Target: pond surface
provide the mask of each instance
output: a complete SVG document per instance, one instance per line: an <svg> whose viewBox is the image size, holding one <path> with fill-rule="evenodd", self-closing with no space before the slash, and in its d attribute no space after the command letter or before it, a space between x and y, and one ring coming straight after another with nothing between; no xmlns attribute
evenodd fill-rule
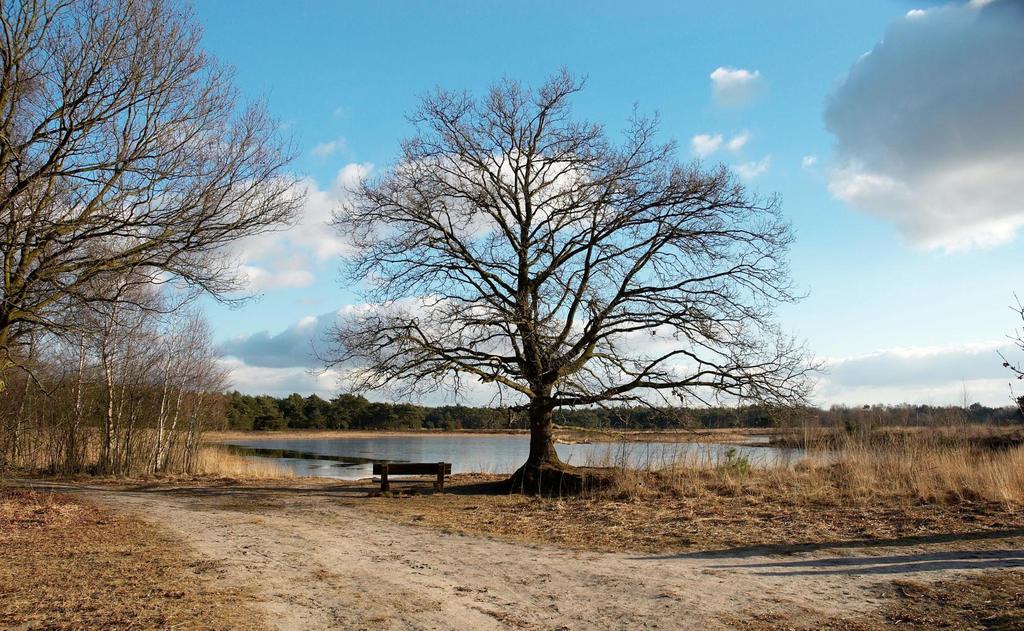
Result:
<svg viewBox="0 0 1024 631"><path fill-rule="evenodd" d="M474 435L443 434L418 436L403 435L318 439L275 439L233 440L226 443L229 448L251 459L270 460L303 476L327 477L350 480L371 477L373 462L451 462L453 473L511 473L525 461L529 450L529 440L527 435ZM753 467L788 465L799 460L804 452L794 449L781 449L755 445L738 446L703 443L651 442L595 442L583 444L556 444L556 450L563 461L576 466L625 466L633 468L658 468L679 462L720 464L726 462L731 449L734 457L746 458Z"/></svg>

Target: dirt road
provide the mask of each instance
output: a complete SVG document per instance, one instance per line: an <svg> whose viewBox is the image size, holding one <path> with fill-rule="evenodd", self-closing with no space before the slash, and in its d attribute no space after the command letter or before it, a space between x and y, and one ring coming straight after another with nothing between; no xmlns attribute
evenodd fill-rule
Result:
<svg viewBox="0 0 1024 631"><path fill-rule="evenodd" d="M582 553L553 548L525 546L398 524L360 511L357 504L339 505L338 498L352 492L343 487L293 488L141 488L125 490L48 483L36 485L78 494L176 531L213 562L209 571L228 586L253 586L271 623L282 629L713 629L726 627L728 616L782 612L791 617L858 613L875 607L883 586L894 578L939 579L980 570L1024 565L1020 533L991 533L951 548L946 543L818 549L785 554L759 549L657 556L616 553Z"/></svg>

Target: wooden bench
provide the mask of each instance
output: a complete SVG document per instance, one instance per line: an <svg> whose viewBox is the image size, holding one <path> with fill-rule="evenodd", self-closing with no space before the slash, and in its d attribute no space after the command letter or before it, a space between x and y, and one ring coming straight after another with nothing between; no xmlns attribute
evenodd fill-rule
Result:
<svg viewBox="0 0 1024 631"><path fill-rule="evenodd" d="M389 475L436 475L434 486L436 491L443 493L445 476L451 476L451 463L440 462L434 463L373 463L372 474L376 476L380 475L381 493L390 491Z"/></svg>

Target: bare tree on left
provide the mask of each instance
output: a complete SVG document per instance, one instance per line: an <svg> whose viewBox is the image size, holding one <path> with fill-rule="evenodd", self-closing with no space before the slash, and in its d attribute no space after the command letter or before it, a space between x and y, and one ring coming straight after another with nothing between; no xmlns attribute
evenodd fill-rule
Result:
<svg viewBox="0 0 1024 631"><path fill-rule="evenodd" d="M0 369L12 363L34 330L58 331L70 310L133 300L133 285L171 283L190 294L206 292L221 300L235 299L244 282L226 247L238 239L289 224L303 201L284 169L291 156L273 121L260 105L241 106L230 72L200 49L200 29L188 9L164 0L5 0L0 6L0 258Z"/></svg>

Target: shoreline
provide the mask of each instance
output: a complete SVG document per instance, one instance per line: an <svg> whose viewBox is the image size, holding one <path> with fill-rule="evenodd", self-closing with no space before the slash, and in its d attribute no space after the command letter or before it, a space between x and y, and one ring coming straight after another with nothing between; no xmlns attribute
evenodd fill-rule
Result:
<svg viewBox="0 0 1024 631"><path fill-rule="evenodd" d="M737 428L654 430L621 430L602 428L557 427L554 432L556 442L567 444L593 442L603 443L664 442L706 443L762 446L755 440L759 437L770 437L779 431L774 428ZM210 444L221 444L234 440L353 439L396 437L446 437L457 436L475 438L499 436L529 436L529 429L484 430L480 429L454 430L431 429L409 430L350 430L289 429L285 430L220 430L205 432L204 442Z"/></svg>

